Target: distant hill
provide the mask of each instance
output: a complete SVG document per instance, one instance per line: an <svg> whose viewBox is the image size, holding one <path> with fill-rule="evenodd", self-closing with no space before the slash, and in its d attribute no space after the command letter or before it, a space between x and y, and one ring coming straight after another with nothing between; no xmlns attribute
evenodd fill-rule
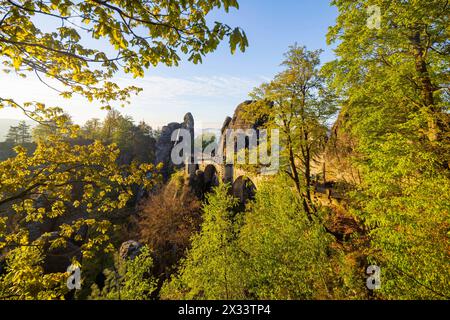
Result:
<svg viewBox="0 0 450 320"><path fill-rule="evenodd" d="M6 138L6 136L10 127L12 126L16 126L21 120L13 119L0 119L0 142L4 141ZM32 128L35 124L34 122L30 121L26 121L27 124L32 126Z"/></svg>

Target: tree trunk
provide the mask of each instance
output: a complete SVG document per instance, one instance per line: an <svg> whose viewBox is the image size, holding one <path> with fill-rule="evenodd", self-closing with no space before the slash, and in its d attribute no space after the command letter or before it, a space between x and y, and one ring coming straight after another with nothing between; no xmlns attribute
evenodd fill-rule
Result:
<svg viewBox="0 0 450 320"><path fill-rule="evenodd" d="M421 42L422 42L420 31L415 31L411 39L413 47L413 53L415 61L415 69L419 82L421 100L426 112L428 119L428 131L427 135L429 140L433 142L438 140L440 130L438 120L440 111L436 108L433 95L434 89L428 70L425 58L425 49Z"/></svg>
<svg viewBox="0 0 450 320"><path fill-rule="evenodd" d="M299 176L298 171L295 164L295 159L294 152L292 148L292 141L290 135L288 135L288 143L289 157L289 161L291 172L291 176L294 181L295 186L299 196L303 198L302 203L306 214L309 221L312 221L311 215L311 211L306 198L304 196L301 190L301 184Z"/></svg>

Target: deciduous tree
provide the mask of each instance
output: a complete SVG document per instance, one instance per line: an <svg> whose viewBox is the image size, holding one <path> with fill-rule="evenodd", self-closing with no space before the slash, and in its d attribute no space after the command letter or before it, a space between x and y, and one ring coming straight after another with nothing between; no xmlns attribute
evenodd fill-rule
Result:
<svg viewBox="0 0 450 320"><path fill-rule="evenodd" d="M274 80L255 89L252 96L256 101L248 111L248 115L267 118L266 127L280 129L282 154L285 165L284 169L294 182L297 190L304 200L304 208L307 215L311 217L315 210L313 205L311 193L311 167L318 154L323 150L327 136L327 121L337 110L331 95L325 90L324 79L319 70L320 62L319 57L321 50L309 51L304 47L293 45L286 54L283 63L285 70L278 74Z"/></svg>
<svg viewBox="0 0 450 320"><path fill-rule="evenodd" d="M64 139L62 134L57 131L46 139L38 141L36 149L31 156L22 145L15 148L17 155L0 163L0 249L7 262L6 274L0 277L0 292L7 298L61 298L65 292L55 290L63 288L55 283L56 279L63 279L65 274L55 273L44 276L38 283L34 280L43 273L43 260L49 249L64 247L69 240L81 243L82 257L88 259L96 252L103 251L109 252L113 249L109 236L111 224L107 219L106 214L124 207L133 195L133 186L151 187L156 181L157 173L154 165L133 163L129 166L122 166L116 162L119 152L115 145L106 146L98 141L88 145L75 145ZM57 236L45 233L37 238L31 236L29 226L31 222L40 223L78 211L87 213L76 219L69 219L57 226ZM75 136L78 131L77 127L63 127L61 130L71 130L70 135ZM83 227L89 229L88 236L84 238L80 232ZM147 178L150 173L154 179ZM29 271L28 266L35 268Z"/></svg>
<svg viewBox="0 0 450 320"><path fill-rule="evenodd" d="M339 94L346 116L345 126L356 142L354 162L362 172L362 183L352 199L353 212L365 223L371 242L371 250L367 253L370 263L380 265L384 281L378 294L385 298L448 298L450 294L449 275L446 271L448 258L449 192L449 111L449 3L445 1L388 1L376 0L354 1L341 0L332 2L339 9L339 16L335 26L329 30L328 41L338 43L336 52L339 58L325 67L330 75L331 82ZM368 24L370 6L376 6L380 23L377 28Z"/></svg>
<svg viewBox="0 0 450 320"><path fill-rule="evenodd" d="M97 100L108 109L111 101L125 101L133 94L141 90L133 85L122 89L111 78L120 70L137 77L143 75L145 69L160 64L176 67L183 56L194 63L201 62L203 56L215 50L222 40L228 39L232 53L238 48L244 51L248 44L245 34L240 28L233 28L220 22L210 23L206 17L211 11L222 8L226 11L239 6L236 0L205 1L201 0L174 1L158 0L136 1L115 0L111 1L72 1L68 0L34 1L0 1L0 51L6 72L14 71L23 76L33 73L44 83L60 92L63 97L70 97L74 94L79 94L90 100ZM20 104L12 97L0 97L0 108L6 106L22 108L28 115L32 116L31 103ZM98 49L101 45L108 47L103 51ZM96 43L88 45L84 43Z"/></svg>

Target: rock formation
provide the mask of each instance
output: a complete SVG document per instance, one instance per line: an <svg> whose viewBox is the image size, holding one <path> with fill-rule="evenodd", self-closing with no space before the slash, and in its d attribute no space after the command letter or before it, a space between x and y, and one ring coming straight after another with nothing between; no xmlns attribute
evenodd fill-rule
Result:
<svg viewBox="0 0 450 320"><path fill-rule="evenodd" d="M265 123L265 119L257 119L256 121L248 119L245 114L249 105L255 102L251 100L247 100L237 106L234 113L232 118L227 117L222 128L222 132L227 129L235 129L233 130L241 129L245 130L246 129L257 129Z"/></svg>
<svg viewBox="0 0 450 320"><path fill-rule="evenodd" d="M193 147L194 131L194 121L193 117L191 113L187 113L184 117L183 122L179 123L174 122L167 125L162 128L161 134L156 144L155 161L156 164L162 163L163 167L161 171L164 181L167 181L170 176L174 171L176 167L171 160L171 153L174 146L176 142L172 141L172 135L175 131L180 129L184 129L188 130L191 134L191 144Z"/></svg>
<svg viewBox="0 0 450 320"><path fill-rule="evenodd" d="M170 123L162 128L160 136L156 144L155 161L156 164L162 163L163 165L161 172L164 180L168 179L173 171L174 167L171 161L171 153L174 143L171 139L173 132L181 128L181 123Z"/></svg>
<svg viewBox="0 0 450 320"><path fill-rule="evenodd" d="M142 247L142 244L138 242L133 240L129 240L121 244L119 251L119 255L121 259L125 260L129 259L133 259L139 255Z"/></svg>
<svg viewBox="0 0 450 320"><path fill-rule="evenodd" d="M326 181L340 181L352 185L356 185L361 183L360 175L357 169L352 164L352 157L356 156L354 150L356 146L356 142L346 128L348 120L348 114L344 108L340 112L336 121L331 128L330 137L327 142L322 161L325 167L324 173L325 175Z"/></svg>
<svg viewBox="0 0 450 320"><path fill-rule="evenodd" d="M263 126L267 119L263 118L254 120L249 118L246 114L248 106L255 101L247 100L237 106L235 110L232 118L228 117L225 120L221 129L221 136L219 144L219 149L225 156L226 144L226 136L228 130L244 130L252 129L256 130ZM235 134L234 138L238 138L240 134ZM257 138L258 140L259 135L257 131L256 132ZM234 152L238 152L236 145ZM246 143L245 148L249 147ZM242 135L246 135L243 132Z"/></svg>

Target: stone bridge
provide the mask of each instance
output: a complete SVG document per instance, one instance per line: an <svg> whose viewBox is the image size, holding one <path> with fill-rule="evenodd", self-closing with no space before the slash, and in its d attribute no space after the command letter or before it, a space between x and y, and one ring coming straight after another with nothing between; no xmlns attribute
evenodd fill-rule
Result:
<svg viewBox="0 0 450 320"><path fill-rule="evenodd" d="M227 183L231 185L230 189L233 195L241 200L244 204L249 199L253 198L255 194L257 186L264 176L248 172L239 168L232 164L227 164L224 160L224 155L226 155L227 141L232 138L235 154L242 148L248 148L250 137L246 136L245 132L240 133L240 131L255 128L257 125L244 123L239 117L239 110L251 102L248 101L238 106L232 119L227 117L221 130L221 136L215 149L208 154L196 154L194 146L194 117L189 113L185 115L183 123L177 124L171 124L163 129L164 133L163 143L159 143L160 162L169 162L171 150L174 145L180 141L180 133L180 129L185 129L189 131L190 146L191 148L190 153L192 156L187 155L185 159L185 174L191 186L195 187L198 194L203 196L210 191L221 182ZM226 129L237 130L237 135L229 136L225 135ZM241 134L245 145L241 146L234 140L239 138ZM174 142L171 137L174 131L178 132L177 137ZM182 141L186 137L181 137Z"/></svg>
<svg viewBox="0 0 450 320"><path fill-rule="evenodd" d="M232 194L244 204L250 199L254 198L256 192L257 186L261 181L262 177L239 168L232 164L228 164L216 158L204 156L195 164L189 163L185 164L185 174L191 178L195 176L201 175L204 183L206 192L210 191L221 182L230 184Z"/></svg>

